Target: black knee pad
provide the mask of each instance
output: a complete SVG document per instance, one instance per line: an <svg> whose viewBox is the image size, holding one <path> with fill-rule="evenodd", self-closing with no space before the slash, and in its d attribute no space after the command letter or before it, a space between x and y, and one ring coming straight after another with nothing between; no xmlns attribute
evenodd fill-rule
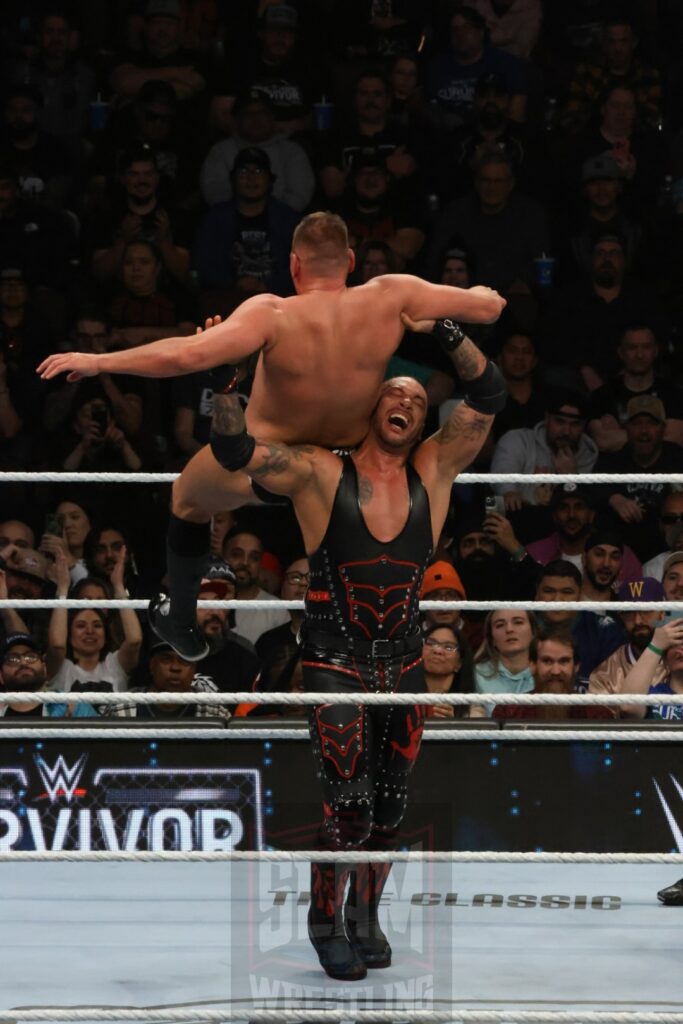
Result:
<svg viewBox="0 0 683 1024"><path fill-rule="evenodd" d="M221 466L227 470L234 471L244 468L250 461L255 448L255 438L248 433L246 429L235 435L225 435L217 433L212 429L210 435L210 446L214 457Z"/></svg>

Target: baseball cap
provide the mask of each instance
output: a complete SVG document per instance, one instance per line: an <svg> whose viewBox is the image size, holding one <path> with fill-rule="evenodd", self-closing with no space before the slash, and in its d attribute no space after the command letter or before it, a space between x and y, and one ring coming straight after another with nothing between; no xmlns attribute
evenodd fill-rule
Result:
<svg viewBox="0 0 683 1024"><path fill-rule="evenodd" d="M229 590L229 584L235 582L236 578L234 572L226 562L221 561L217 561L210 565L205 576L202 580L200 586L199 594L204 595L209 594L219 600L225 599Z"/></svg>
<svg viewBox="0 0 683 1024"><path fill-rule="evenodd" d="M17 267L4 267L0 272L0 281L4 281L17 280L21 281L25 280L25 276L23 270Z"/></svg>
<svg viewBox="0 0 683 1024"><path fill-rule="evenodd" d="M5 559L5 567L7 571L35 579L41 582L47 581L47 561L41 553L33 549L27 548L14 548Z"/></svg>
<svg viewBox="0 0 683 1024"><path fill-rule="evenodd" d="M261 20L264 28L269 29L277 29L292 30L296 29L298 21L298 14L296 9L288 4L279 3L268 6L263 13Z"/></svg>
<svg viewBox="0 0 683 1024"><path fill-rule="evenodd" d="M450 563L444 560L433 563L425 572L420 592L420 597L424 598L434 591L444 589L451 589L457 591L464 599L466 595L464 586L458 573Z"/></svg>
<svg viewBox="0 0 683 1024"><path fill-rule="evenodd" d="M596 503L596 497L594 489L588 486L582 486L572 482L559 485L555 487L551 495L550 508L553 509L563 500L567 498L573 498L581 500L590 507L594 507Z"/></svg>
<svg viewBox="0 0 683 1024"><path fill-rule="evenodd" d="M550 390L547 396L545 406L545 411L552 414L560 414L569 418L578 419L585 419L586 415L586 404L582 395L578 392L568 388L556 388ZM564 407L568 406L575 408L578 412L566 412Z"/></svg>
<svg viewBox="0 0 683 1024"><path fill-rule="evenodd" d="M37 641L31 634L20 632L9 633L2 648L2 658L4 659L13 647L21 645L26 646L35 652L42 653Z"/></svg>
<svg viewBox="0 0 683 1024"><path fill-rule="evenodd" d="M355 173L364 168L378 168L386 171L386 162L380 151L373 147L363 147L356 152L352 157L351 162L351 172Z"/></svg>
<svg viewBox="0 0 683 1024"><path fill-rule="evenodd" d="M586 552L592 548L601 545L614 546L623 552L624 548L624 544L623 540L617 532L607 527L605 528L597 528L592 531L586 539L584 549Z"/></svg>
<svg viewBox="0 0 683 1024"><path fill-rule="evenodd" d="M272 174L272 172L270 160L266 152L259 147L252 146L240 150L236 156L232 168L231 173L235 173L245 167L254 167Z"/></svg>
<svg viewBox="0 0 683 1024"><path fill-rule="evenodd" d="M148 18L159 16L163 16L180 19L181 17L181 7L180 0L148 0L145 13Z"/></svg>
<svg viewBox="0 0 683 1024"><path fill-rule="evenodd" d="M626 411L626 420L629 421L639 415L648 415L661 424L666 422L666 414L664 406L661 400L654 395L647 394L631 398L627 404Z"/></svg>
<svg viewBox="0 0 683 1024"><path fill-rule="evenodd" d="M619 600L634 602L644 602L665 600L665 596L662 584L656 579L652 577L643 577L630 580L624 581L618 589L617 596Z"/></svg>
<svg viewBox="0 0 683 1024"><path fill-rule="evenodd" d="M150 644L148 651L148 656L151 657L156 654L168 652L175 652L171 644L166 641L159 639L155 639L153 643Z"/></svg>
<svg viewBox="0 0 683 1024"><path fill-rule="evenodd" d="M624 237L616 232L612 231L606 231L596 236L593 240L592 249L594 250L597 246L606 242L617 244L625 251L626 245Z"/></svg>
<svg viewBox="0 0 683 1024"><path fill-rule="evenodd" d="M272 112L274 105L269 93L255 87L242 92L237 95L233 107L233 113L238 114L248 107L257 104Z"/></svg>
<svg viewBox="0 0 683 1024"><path fill-rule="evenodd" d="M609 154L601 154L587 159L583 162L581 176L583 182L598 179L620 180L622 176L621 170L615 159Z"/></svg>
<svg viewBox="0 0 683 1024"><path fill-rule="evenodd" d="M284 572L281 562L278 557L271 552L267 551L264 551L261 560L261 568L274 573L282 579Z"/></svg>
<svg viewBox="0 0 683 1024"><path fill-rule="evenodd" d="M451 12L451 17L460 16L475 28L485 31L487 27L487 23L485 17L476 9L468 5L464 5L458 7Z"/></svg>
<svg viewBox="0 0 683 1024"><path fill-rule="evenodd" d="M669 556L664 564L662 572L663 577L674 565L683 563L683 551L676 551Z"/></svg>

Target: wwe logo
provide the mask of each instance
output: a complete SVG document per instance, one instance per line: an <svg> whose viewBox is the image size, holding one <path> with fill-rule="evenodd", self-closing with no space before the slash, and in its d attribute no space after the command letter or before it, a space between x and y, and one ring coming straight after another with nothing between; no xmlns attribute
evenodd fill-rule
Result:
<svg viewBox="0 0 683 1024"><path fill-rule="evenodd" d="M52 769L40 756L35 758L36 764L50 801L54 803L58 798L63 798L70 802L73 798L85 766L88 755L84 753L72 767L68 767L62 755L58 757Z"/></svg>

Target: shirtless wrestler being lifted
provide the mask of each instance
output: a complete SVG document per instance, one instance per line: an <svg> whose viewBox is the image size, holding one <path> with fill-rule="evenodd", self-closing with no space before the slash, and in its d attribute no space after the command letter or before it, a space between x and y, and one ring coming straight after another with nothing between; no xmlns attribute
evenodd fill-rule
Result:
<svg viewBox="0 0 683 1024"><path fill-rule="evenodd" d="M161 378L217 368L215 392L225 391L234 375L234 366L255 352L261 353L245 419L252 435L285 444L313 443L331 448L356 446L364 438L388 361L400 342L404 329L403 315L413 321L453 317L469 322L493 323L506 303L496 292L484 287L464 289L430 283L410 275L384 275L356 288L347 289L346 280L355 263L344 222L334 214L316 213L304 218L295 231L289 266L297 294L287 298L263 294L247 300L227 320L192 338L169 338L129 350L100 354L66 353L49 356L37 369L45 380L67 371L70 382L105 371ZM243 472L227 472L209 445L191 459L174 485L167 547L170 611L162 625L164 634L184 657L197 661L206 653L205 642L196 627L196 599L210 551L210 517L216 512L255 501L249 478Z"/></svg>

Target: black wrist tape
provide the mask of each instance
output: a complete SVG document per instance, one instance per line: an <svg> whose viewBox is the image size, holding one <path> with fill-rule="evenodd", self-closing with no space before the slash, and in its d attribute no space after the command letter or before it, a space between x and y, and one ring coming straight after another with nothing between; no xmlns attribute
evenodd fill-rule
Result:
<svg viewBox="0 0 683 1024"><path fill-rule="evenodd" d="M224 364L213 368L211 371L211 380L213 392L219 394L228 394L233 392L237 386L237 367L230 364Z"/></svg>
<svg viewBox="0 0 683 1024"><path fill-rule="evenodd" d="M212 429L210 433L210 447L215 458L222 467L230 471L234 471L244 468L250 461L255 448L255 438L247 432L246 427L239 434L227 435L217 433Z"/></svg>
<svg viewBox="0 0 683 1024"><path fill-rule="evenodd" d="M483 414L494 415L504 408L507 398L507 391L504 378L497 366L488 360L484 371L480 376L467 382L467 390L464 401L473 409Z"/></svg>
<svg viewBox="0 0 683 1024"><path fill-rule="evenodd" d="M465 339L466 336L460 324L449 318L445 319L437 319L431 332L432 336L438 340L443 350L449 355L456 350Z"/></svg>

